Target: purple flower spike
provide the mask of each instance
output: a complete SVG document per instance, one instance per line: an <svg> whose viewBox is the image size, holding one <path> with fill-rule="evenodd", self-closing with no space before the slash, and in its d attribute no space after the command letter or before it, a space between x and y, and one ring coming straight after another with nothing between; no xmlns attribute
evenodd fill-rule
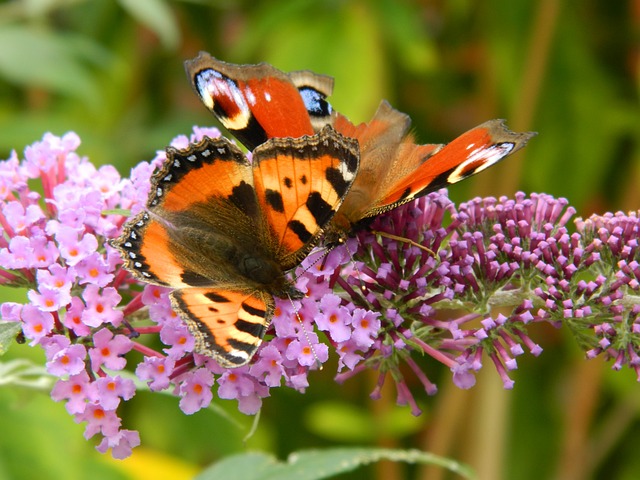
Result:
<svg viewBox="0 0 640 480"><path fill-rule="evenodd" d="M373 311L379 313L380 329L377 339L369 346L360 344L360 359L341 365L357 372L364 361L400 379L399 366L405 361L424 383L418 364L409 359L412 350L419 350L452 367L455 384L466 389L475 383L473 372L481 367L481 352L487 353L507 389L514 386L506 371L517 368L515 357L528 351L537 357L543 349L527 335L527 326L541 321L557 327L568 324L583 331L594 327L594 319L603 310L616 320L605 334L603 329L595 330L589 348L594 352L612 352L611 337L631 323L636 324L637 312L624 319L627 309L620 303L624 294L622 288L637 290L640 286L639 262L617 266L617 260L608 262L619 272L608 276L594 274L591 283L583 281L588 271L602 268L603 248L608 248L606 255L631 260L638 247L636 218L618 215L581 223L583 233L591 224L593 243L585 242L580 233L569 234L566 226L576 212L566 201L543 194L525 195L519 192L515 198L478 198L454 208L440 191L376 219L369 230L382 233L375 235L365 231L358 234L358 250L351 252L358 269L348 269L348 283L340 280L347 270L336 269L332 281L344 288L342 305L350 312ZM438 222L448 210L454 219L448 226ZM407 386L398 384L403 402L408 402ZM486 315L495 306L501 306L501 315ZM442 319L447 310L456 311L458 316ZM615 365L631 361L631 355L625 354ZM631 348L622 351L638 352L635 342ZM619 228L611 228L613 220ZM451 363L456 356L459 363Z"/></svg>

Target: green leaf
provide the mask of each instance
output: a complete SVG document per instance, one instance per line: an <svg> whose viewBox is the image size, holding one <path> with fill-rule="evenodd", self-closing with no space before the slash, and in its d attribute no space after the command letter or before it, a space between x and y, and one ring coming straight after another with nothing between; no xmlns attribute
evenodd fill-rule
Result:
<svg viewBox="0 0 640 480"><path fill-rule="evenodd" d="M174 50L178 47L180 39L179 30L176 19L172 11L164 0L119 0L120 5L134 18L154 32L159 38L164 47L170 50Z"/></svg>
<svg viewBox="0 0 640 480"><path fill-rule="evenodd" d="M19 386L43 390L49 390L53 381L53 377L47 373L44 367L23 359L17 359L7 362L0 362L0 386L10 385Z"/></svg>
<svg viewBox="0 0 640 480"><path fill-rule="evenodd" d="M11 344L14 342L17 335L21 330L21 324L18 322L0 321L0 355L4 355L8 350Z"/></svg>
<svg viewBox="0 0 640 480"><path fill-rule="evenodd" d="M73 42L68 42L66 36L39 29L17 25L0 27L0 75L17 85L41 88L68 95L81 98L94 107L99 99L97 86L88 69L81 60L82 56L75 47Z"/></svg>
<svg viewBox="0 0 640 480"><path fill-rule="evenodd" d="M352 471L359 467L382 460L411 463L431 464L440 466L467 478L476 478L470 467L454 461L431 454L415 450L396 450L373 448L335 448L335 449L299 451L291 454L286 462L281 462L269 455L257 452L247 453L228 457L202 472L195 480L215 480L223 478L227 480L317 480Z"/></svg>
<svg viewBox="0 0 640 480"><path fill-rule="evenodd" d="M82 434L86 426L75 423L66 411L62 402L58 403L52 401L48 395L23 391L13 388L0 389L0 411L2 415L0 422L0 453L0 479L29 480L37 478L76 480L84 479L90 476L91 480L130 480L134 477L125 474L117 465L95 450L93 441L86 441Z"/></svg>

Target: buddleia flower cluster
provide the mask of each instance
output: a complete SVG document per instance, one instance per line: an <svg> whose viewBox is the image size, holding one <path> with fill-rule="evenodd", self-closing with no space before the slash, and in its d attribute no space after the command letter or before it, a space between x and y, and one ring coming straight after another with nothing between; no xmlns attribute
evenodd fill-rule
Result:
<svg viewBox="0 0 640 480"><path fill-rule="evenodd" d="M516 358L526 351L538 356L542 350L527 334L529 324L539 322L569 327L590 358L603 354L613 359L614 369L628 366L638 370L638 219L633 215L615 214L575 221L577 231L570 233L574 211L565 201L541 195L477 199L456 207L442 190L383 215L344 244L328 252L318 247L295 272L297 288L306 294L302 300L277 299L275 315L266 339L250 364L234 369L223 369L212 359L193 352L194 338L171 308L166 288L140 283L122 268L121 256L107 243L118 236L127 217L145 208L152 173L166 159L164 151L133 168L128 178L122 178L113 166L97 167L77 152L81 141L73 132L60 137L48 134L25 150L22 160L15 152L0 164L0 283L25 293L26 300L2 303L0 333L17 332L14 336L45 352L47 374L55 380L50 397L63 402L75 421L84 423L86 439L97 437L97 449L125 459L141 440L138 432L123 427L118 411L123 401L135 401L136 390L169 391L179 398L179 408L188 415L207 407L216 398L237 400L239 411L255 415L272 388L285 386L304 393L311 373L332 357L337 358L337 381L342 382L364 370L376 369L380 376L372 397L377 397L389 374L396 383L398 404L408 404L415 415L421 412L404 376L409 371L421 381L427 394L434 394L437 388L420 365L420 356L430 356L450 368L456 385L471 388L484 359L489 358L508 389L513 385L508 372L517 367ZM191 137L177 137L171 145L183 149L191 142L220 135L216 129L195 128Z"/></svg>

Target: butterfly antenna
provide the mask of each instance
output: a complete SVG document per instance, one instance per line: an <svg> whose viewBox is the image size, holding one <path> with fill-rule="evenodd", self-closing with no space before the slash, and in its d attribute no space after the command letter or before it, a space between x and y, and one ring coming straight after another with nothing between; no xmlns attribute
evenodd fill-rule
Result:
<svg viewBox="0 0 640 480"><path fill-rule="evenodd" d="M388 238L392 240L403 242L416 247L425 251L434 256L435 256L435 252L429 248L414 241L410 239L405 237L399 236L385 232L374 230L373 229L372 233L379 236Z"/></svg>
<svg viewBox="0 0 640 480"><path fill-rule="evenodd" d="M312 344L307 330L300 315L299 316L298 310L295 305L290 295L288 295L289 300L294 309L295 315L297 319L301 326L302 331L313 356L316 362L316 366L318 370L322 370L323 366L319 359L319 358Z"/></svg>

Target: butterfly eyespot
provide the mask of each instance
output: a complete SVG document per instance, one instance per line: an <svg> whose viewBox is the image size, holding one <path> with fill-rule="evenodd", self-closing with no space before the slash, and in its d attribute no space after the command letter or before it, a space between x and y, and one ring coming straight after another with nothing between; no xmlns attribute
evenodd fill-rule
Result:
<svg viewBox="0 0 640 480"><path fill-rule="evenodd" d="M157 197L161 197L163 194L163 189L159 187L156 190L156 195Z"/></svg>
<svg viewBox="0 0 640 480"><path fill-rule="evenodd" d="M202 156L206 158L210 156L211 155L211 151L208 149L207 149L202 152Z"/></svg>
<svg viewBox="0 0 640 480"><path fill-rule="evenodd" d="M129 258L133 260L137 258L137 255L133 252L128 252L128 254Z"/></svg>
<svg viewBox="0 0 640 480"><path fill-rule="evenodd" d="M151 278L152 276L147 272L141 271L143 272L140 272L143 276L147 278Z"/></svg>
<svg viewBox="0 0 640 480"><path fill-rule="evenodd" d="M197 159L196 155L193 154L186 157L187 160L191 162L195 162Z"/></svg>
<svg viewBox="0 0 640 480"><path fill-rule="evenodd" d="M226 155L227 153L227 149L224 147L218 147L217 150L220 155Z"/></svg>
<svg viewBox="0 0 640 480"><path fill-rule="evenodd" d="M134 262L134 267L137 268L141 268L143 266L141 262Z"/></svg>
<svg viewBox="0 0 640 480"><path fill-rule="evenodd" d="M173 160L173 165L175 168L179 168L181 167L181 163L177 158Z"/></svg>
<svg viewBox="0 0 640 480"><path fill-rule="evenodd" d="M171 174L167 174L163 179L164 182L171 182L173 179L173 175Z"/></svg>
<svg viewBox="0 0 640 480"><path fill-rule="evenodd" d="M271 96L269 92L265 92L264 95L265 100L268 102L272 101L271 100Z"/></svg>

